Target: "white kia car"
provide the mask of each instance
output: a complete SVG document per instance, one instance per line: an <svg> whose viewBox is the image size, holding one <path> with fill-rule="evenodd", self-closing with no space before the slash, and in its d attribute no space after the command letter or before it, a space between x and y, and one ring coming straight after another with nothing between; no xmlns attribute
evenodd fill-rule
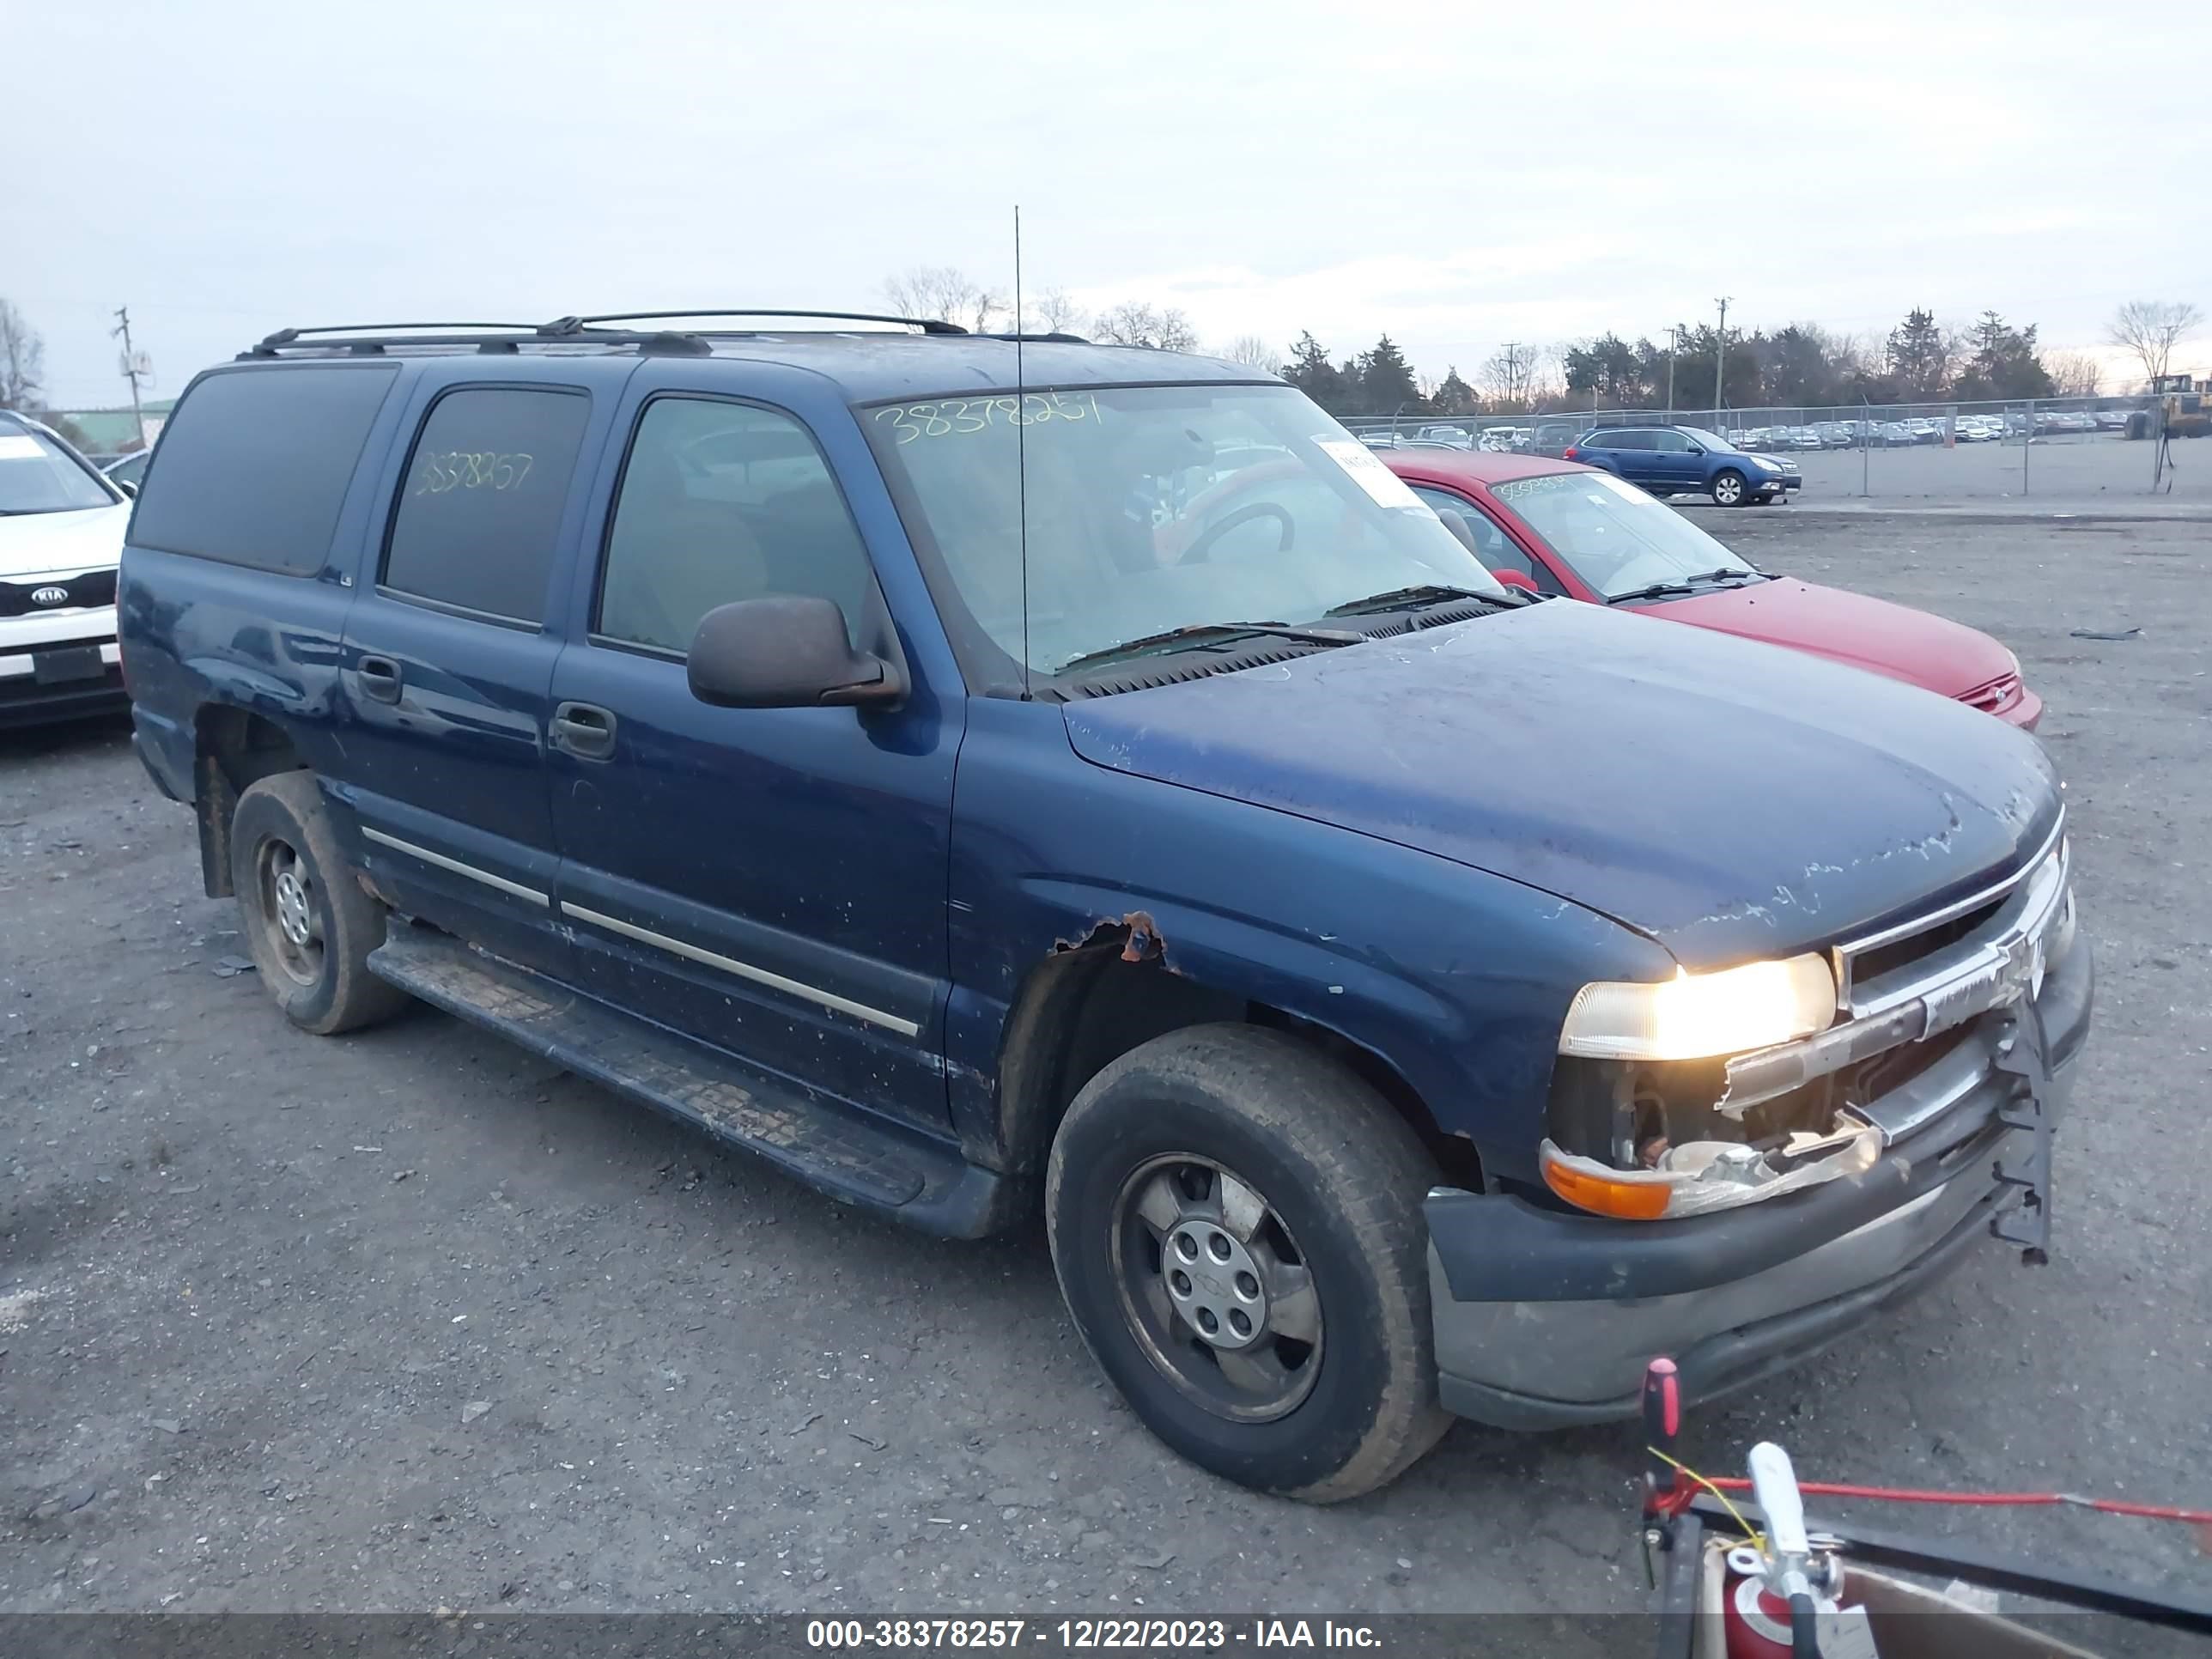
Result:
<svg viewBox="0 0 2212 1659"><path fill-rule="evenodd" d="M0 411L0 727L70 718L122 707L125 702L116 635L115 596L118 563L131 508L128 495L112 483L58 434L16 411Z"/></svg>

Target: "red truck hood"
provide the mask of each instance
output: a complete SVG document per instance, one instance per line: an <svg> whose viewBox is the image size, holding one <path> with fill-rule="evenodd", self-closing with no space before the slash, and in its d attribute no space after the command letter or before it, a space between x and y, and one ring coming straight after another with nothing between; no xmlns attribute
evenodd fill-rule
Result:
<svg viewBox="0 0 2212 1659"><path fill-rule="evenodd" d="M1661 604L1649 608L1652 616L1811 653L1956 697L2012 672L2012 659L2006 648L1985 634L1939 617L1850 592L1828 588L1791 579L1779 579Z"/></svg>

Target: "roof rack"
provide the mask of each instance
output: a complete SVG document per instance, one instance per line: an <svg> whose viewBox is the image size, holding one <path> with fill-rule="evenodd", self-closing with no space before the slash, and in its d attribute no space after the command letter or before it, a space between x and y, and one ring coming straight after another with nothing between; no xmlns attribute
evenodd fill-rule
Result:
<svg viewBox="0 0 2212 1659"><path fill-rule="evenodd" d="M914 327L928 335L966 335L969 330L942 319L836 311L755 308L652 311L641 313L609 313L559 319L541 327L541 333L562 334L584 326L610 323L649 321L696 318L779 318L885 323Z"/></svg>
<svg viewBox="0 0 2212 1659"><path fill-rule="evenodd" d="M697 333L662 331L635 331L579 327L555 331L551 325L434 324L412 325L418 328L468 330L487 328L499 332L398 333L332 338L308 338L304 336L349 336L351 328L281 329L239 355L240 361L273 358L288 350L341 351L351 356L381 356L392 347L472 347L481 355L517 355L524 345L631 348L647 355L702 356L712 353L708 339Z"/></svg>
<svg viewBox="0 0 2212 1659"><path fill-rule="evenodd" d="M481 354L515 355L523 344L631 347L647 353L681 356L708 356L710 337L750 331L681 330L636 330L601 326L607 324L708 318L779 318L886 323L918 329L923 335L966 337L969 331L944 320L860 313L759 309L712 309L561 317L542 324L501 322L430 322L283 328L270 333L239 356L242 359L274 357L286 349L341 350L357 356L380 356L393 346L472 346ZM1071 336L1030 336L1033 338L1075 339Z"/></svg>

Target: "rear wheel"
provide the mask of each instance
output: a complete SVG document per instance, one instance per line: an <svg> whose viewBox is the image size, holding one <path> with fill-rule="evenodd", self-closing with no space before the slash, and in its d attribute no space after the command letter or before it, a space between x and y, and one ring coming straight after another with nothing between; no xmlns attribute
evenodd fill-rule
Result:
<svg viewBox="0 0 2212 1659"><path fill-rule="evenodd" d="M1357 1076L1283 1034L1241 1025L1188 1028L1146 1043L1104 1068L1076 1097L1055 1138L1048 1175L1047 1220L1056 1272L1078 1328L1102 1367L1152 1432L1192 1462L1246 1485L1322 1503L1349 1498L1387 1483L1435 1443L1449 1422L1437 1403L1421 1200L1437 1176L1425 1149L1403 1121Z"/></svg>
<svg viewBox="0 0 2212 1659"><path fill-rule="evenodd" d="M1744 475L1732 468L1721 470L1713 478L1709 487L1711 497L1716 504L1725 507L1737 507L1744 504L1747 498L1747 483Z"/></svg>
<svg viewBox="0 0 2212 1659"><path fill-rule="evenodd" d="M407 994L368 971L365 957L385 940L384 908L362 890L338 848L314 774L295 769L258 780L240 795L232 827L233 878L247 946L263 981L289 1018L309 1032L331 1034L385 1019L407 1002Z"/></svg>

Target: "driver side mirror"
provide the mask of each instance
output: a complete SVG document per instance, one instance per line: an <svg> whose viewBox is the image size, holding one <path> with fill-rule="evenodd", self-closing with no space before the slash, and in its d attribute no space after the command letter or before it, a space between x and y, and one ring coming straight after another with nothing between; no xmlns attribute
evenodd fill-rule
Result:
<svg viewBox="0 0 2212 1659"><path fill-rule="evenodd" d="M138 493L138 488L136 483L125 480L110 480L126 498L135 498Z"/></svg>
<svg viewBox="0 0 2212 1659"><path fill-rule="evenodd" d="M1534 594L1540 591L1534 580L1527 574L1516 568L1508 567L1492 570L1491 574L1499 582L1507 587Z"/></svg>
<svg viewBox="0 0 2212 1659"><path fill-rule="evenodd" d="M702 617L690 642L686 671L693 696L715 707L776 708L830 706L889 707L904 699L904 678L892 663L852 647L845 617L836 603L815 595L780 595L726 604Z"/></svg>
<svg viewBox="0 0 2212 1659"><path fill-rule="evenodd" d="M1705 453L1703 447L1692 441L1686 446L1687 453L1692 455L1701 455Z"/></svg>

